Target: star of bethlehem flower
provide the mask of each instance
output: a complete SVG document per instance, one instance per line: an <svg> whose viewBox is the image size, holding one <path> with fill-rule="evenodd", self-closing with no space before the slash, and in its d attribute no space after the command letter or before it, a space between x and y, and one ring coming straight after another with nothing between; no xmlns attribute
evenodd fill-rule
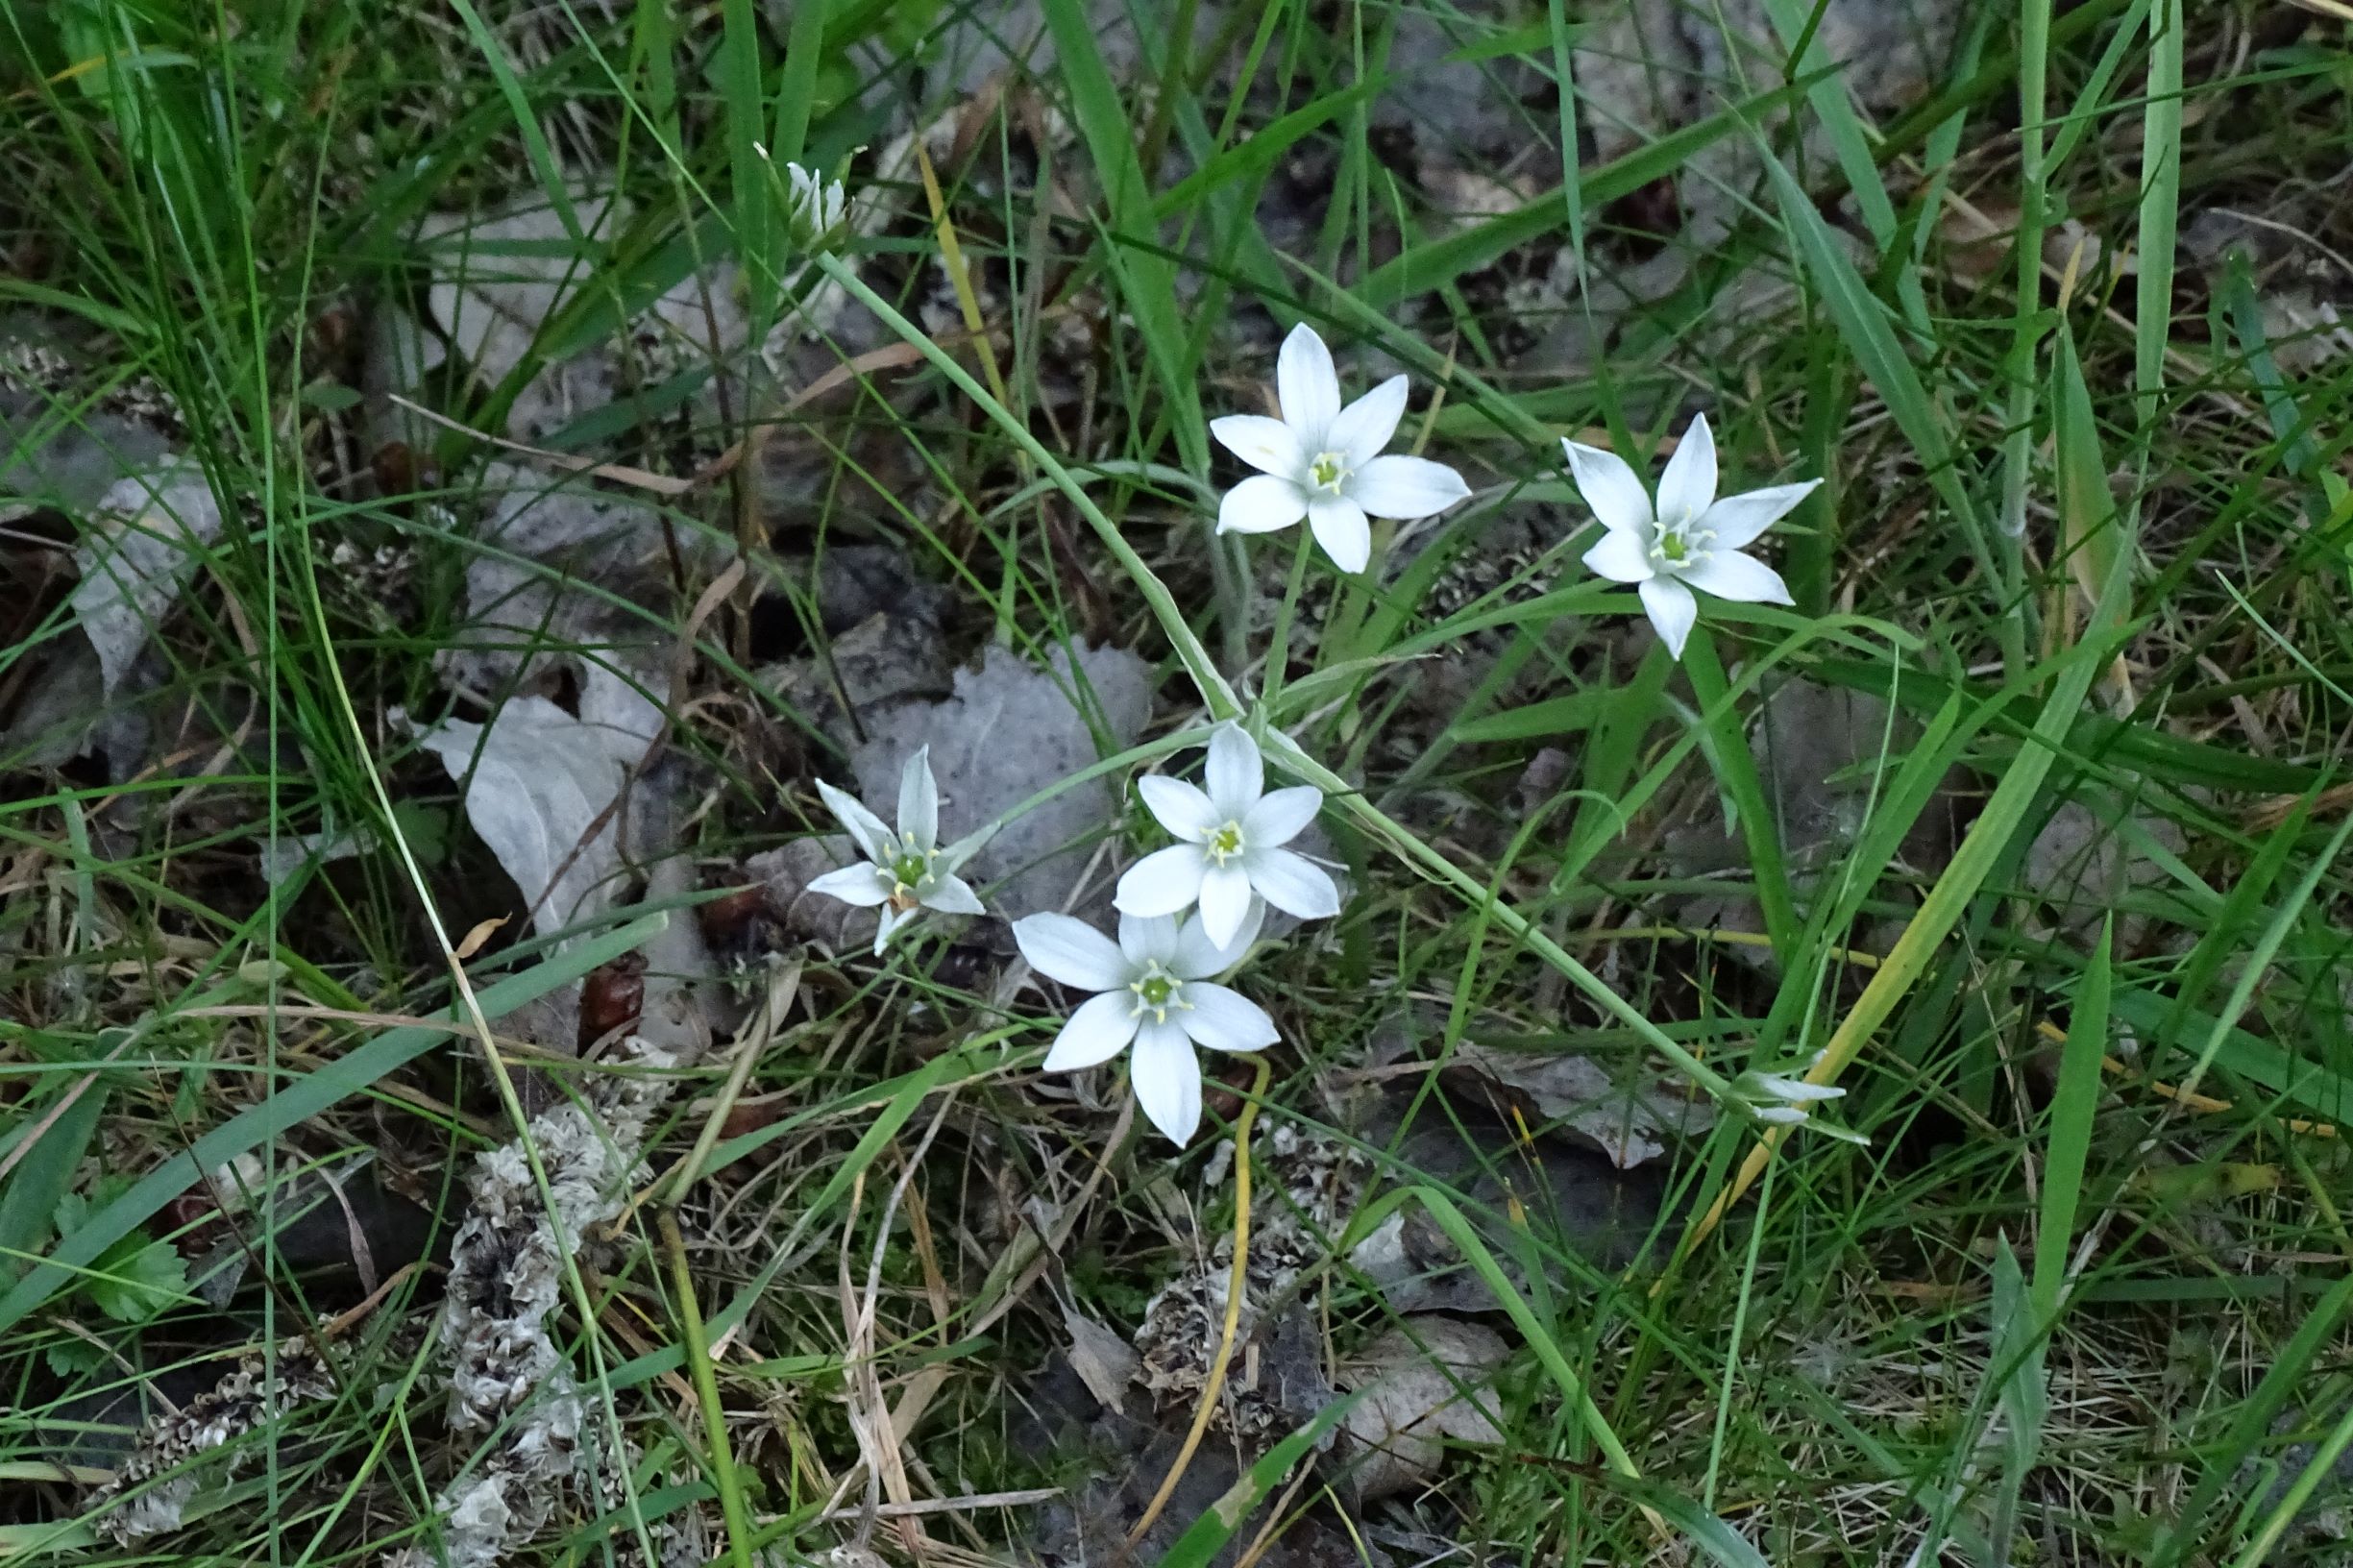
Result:
<svg viewBox="0 0 2353 1568"><path fill-rule="evenodd" d="M1717 455L1704 415L1696 417L1661 474L1655 504L1631 467L1611 453L1563 440L1578 490L1607 532L1582 558L1588 568L1609 580L1636 585L1645 609L1672 656L1679 658L1698 615L1694 588L1732 601L1792 603L1780 576L1743 551L1820 484L1818 479L1719 498Z"/></svg>
<svg viewBox="0 0 2353 1568"><path fill-rule="evenodd" d="M829 872L808 883L809 889L859 907L881 907L873 952L879 956L896 928L921 909L970 917L985 913L982 903L937 845L939 797L926 746L914 753L902 768L895 833L854 797L821 780L817 786L825 804L851 837L868 862Z"/></svg>
<svg viewBox="0 0 2353 1568"><path fill-rule="evenodd" d="M1369 517L1408 521L1430 516L1464 499L1471 493L1458 473L1441 463L1408 455L1383 455L1402 418L1407 400L1407 377L1395 376L1343 408L1333 356L1321 337L1304 323L1292 330L1279 350L1277 386L1281 417L1232 415L1212 421L1211 430L1225 447L1262 473L1228 490L1220 505L1217 532L1262 533L1281 530L1306 519L1318 544L1337 567L1350 574L1364 570L1370 555Z"/></svg>
<svg viewBox="0 0 2353 1568"><path fill-rule="evenodd" d="M1252 906L1254 894L1265 903L1304 919L1329 918L1340 912L1338 891L1328 873L1286 845L1314 819L1324 796L1311 785L1264 791L1262 755L1254 740L1238 726L1226 723L1213 732L1208 747L1205 789L1166 775L1146 775L1138 786L1156 820L1181 842L1145 857L1124 874L1116 887L1115 905L1124 916L1172 916L1197 903L1207 938L1221 946L1233 943Z"/></svg>
<svg viewBox="0 0 2353 1568"><path fill-rule="evenodd" d="M1059 914L1035 914L1012 927L1020 952L1037 971L1075 990L1096 992L1069 1015L1042 1065L1047 1071L1069 1071L1103 1064L1133 1046L1129 1078L1146 1118L1181 1147L1198 1128L1202 1102L1201 1075L1194 1044L1228 1052L1251 1052L1273 1044L1279 1037L1270 1017L1258 1005L1211 978L1234 965L1255 939L1262 909L1255 909L1232 944L1212 943L1198 915L1181 924L1172 917L1121 917L1116 943L1078 919Z"/></svg>

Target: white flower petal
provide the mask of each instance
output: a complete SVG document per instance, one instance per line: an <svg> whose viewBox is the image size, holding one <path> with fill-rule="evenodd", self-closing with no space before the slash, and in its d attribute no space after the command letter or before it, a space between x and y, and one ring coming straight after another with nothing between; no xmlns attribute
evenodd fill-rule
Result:
<svg viewBox="0 0 2353 1568"><path fill-rule="evenodd" d="M1308 514L1312 533L1326 553L1341 571L1352 574L1363 571L1369 558L1370 541L1369 526L1364 509L1347 499L1318 496L1309 502Z"/></svg>
<svg viewBox="0 0 2353 1568"><path fill-rule="evenodd" d="M1131 1064L1131 1081L1140 1105L1148 1119L1165 1136L1181 1146L1189 1142L1200 1123L1202 1092L1198 1060L1184 1029L1173 1020L1159 1025L1146 1020L1137 1033Z"/></svg>
<svg viewBox="0 0 2353 1568"><path fill-rule="evenodd" d="M1752 1115L1758 1121L1775 1125L1799 1125L1808 1120L1807 1113L1802 1109L1786 1106L1767 1106L1752 1109Z"/></svg>
<svg viewBox="0 0 2353 1568"><path fill-rule="evenodd" d="M1196 902L1208 865L1201 847L1190 843L1168 846L1143 858L1128 870L1118 882L1114 904L1125 916L1143 918L1171 916Z"/></svg>
<svg viewBox="0 0 2353 1568"><path fill-rule="evenodd" d="M1211 421L1211 433L1233 453L1264 474L1294 479L1305 470L1311 455L1302 450L1296 432L1283 421L1263 415L1229 415Z"/></svg>
<svg viewBox="0 0 2353 1568"><path fill-rule="evenodd" d="M872 956L881 957L895 928L907 919L890 906L886 905L881 908L877 929L872 947Z"/></svg>
<svg viewBox="0 0 2353 1568"><path fill-rule="evenodd" d="M1303 321L1287 335L1277 357L1277 390L1284 422L1292 428L1305 451L1313 452L1324 448L1326 433L1341 407L1336 365L1325 342Z"/></svg>
<svg viewBox="0 0 2353 1568"><path fill-rule="evenodd" d="M1020 952L1036 970L1061 983L1083 991L1103 992L1123 990L1131 972L1118 945L1094 928L1069 916L1040 912L1014 923L1013 932Z"/></svg>
<svg viewBox="0 0 2353 1568"><path fill-rule="evenodd" d="M1182 986L1178 996L1189 1008L1171 1017L1180 1019L1187 1034L1201 1045L1229 1053L1261 1050L1275 1043L1280 1037L1271 1018L1260 1006L1226 987L1197 982Z"/></svg>
<svg viewBox="0 0 2353 1568"><path fill-rule="evenodd" d="M1184 980L1199 980L1224 972L1241 960L1258 938L1263 923L1266 905L1254 896L1240 928L1225 945L1212 942L1197 912L1188 919L1179 933L1177 956L1167 967Z"/></svg>
<svg viewBox="0 0 2353 1568"><path fill-rule="evenodd" d="M1138 788L1151 813L1164 828L1183 840L1198 843L1222 823L1209 796L1192 783L1164 774L1149 774L1139 779Z"/></svg>
<svg viewBox="0 0 2353 1568"><path fill-rule="evenodd" d="M1395 432L1406 406L1408 396L1408 378L1398 374L1342 408L1325 435L1323 449L1339 453L1347 468L1360 470L1384 451Z"/></svg>
<svg viewBox="0 0 2353 1568"><path fill-rule="evenodd" d="M1220 947L1232 946L1247 917L1252 901L1252 878L1239 862L1209 870L1202 880L1199 894L1201 925L1209 940ZM1285 855L1290 852L1278 849L1270 853Z"/></svg>
<svg viewBox="0 0 2353 1568"><path fill-rule="evenodd" d="M1789 604L1794 602L1781 577L1774 569L1752 556L1734 550L1712 551L1705 558L1682 571L1681 579L1689 586L1734 601Z"/></svg>
<svg viewBox="0 0 2353 1568"><path fill-rule="evenodd" d="M1740 1087L1753 1090L1769 1097L1794 1102L1817 1102L1843 1098L1847 1091L1842 1086L1817 1085L1802 1079L1763 1072L1745 1074Z"/></svg>
<svg viewBox="0 0 2353 1568"><path fill-rule="evenodd" d="M1290 527L1307 515L1308 502L1305 491L1292 479L1270 475L1258 475L1242 481L1225 493L1220 504L1217 532L1261 533L1275 531Z"/></svg>
<svg viewBox="0 0 2353 1568"><path fill-rule="evenodd" d="M1118 943L1132 976L1156 961L1166 967L1177 956L1180 926L1176 917L1168 915L1142 917L1123 914L1119 921Z"/></svg>
<svg viewBox="0 0 2353 1568"><path fill-rule="evenodd" d="M1275 848L1250 854L1247 864L1250 884L1268 904L1303 919L1327 919L1337 915L1341 909L1337 888L1329 874L1303 856L1287 849Z"/></svg>
<svg viewBox="0 0 2353 1568"><path fill-rule="evenodd" d="M1241 819L1244 845L1252 849L1270 848L1289 842L1315 818L1323 798L1321 791L1311 786L1295 786L1267 793Z"/></svg>
<svg viewBox="0 0 2353 1568"><path fill-rule="evenodd" d="M1135 1038L1139 1023L1132 996L1123 991L1095 995L1075 1009L1057 1035L1042 1066L1045 1071L1063 1072L1097 1066L1116 1056Z"/></svg>
<svg viewBox="0 0 2353 1568"><path fill-rule="evenodd" d="M1603 578L1623 583L1639 583L1655 575L1650 557L1645 531L1641 529L1610 529L1581 557L1585 566Z"/></svg>
<svg viewBox="0 0 2353 1568"><path fill-rule="evenodd" d="M1470 489L1458 474L1446 464L1409 455L1376 456L1359 468L1345 487L1345 496L1368 514L1385 519L1412 520L1430 516L1469 497Z"/></svg>
<svg viewBox="0 0 2353 1568"><path fill-rule="evenodd" d="M1802 485L1772 485L1741 495L1728 495L1709 508L1706 527L1715 528L1714 548L1724 551L1749 548L1767 527L1771 527L1822 485L1822 480L1804 480Z"/></svg>
<svg viewBox="0 0 2353 1568"><path fill-rule="evenodd" d="M961 878L953 875L939 875L920 896L919 901L922 906L942 913L968 916L981 916L986 914L985 907L970 886Z"/></svg>
<svg viewBox="0 0 2353 1568"><path fill-rule="evenodd" d="M1263 764L1260 749L1248 733L1234 723L1225 723L1213 730L1207 747L1206 791L1217 825L1243 817L1259 801L1263 791Z"/></svg>
<svg viewBox="0 0 2353 1568"><path fill-rule="evenodd" d="M1715 532L1712 548L1735 551L1746 547L1785 515L1821 484L1820 478L1798 483L1774 486L1721 499L1707 510L1704 526Z"/></svg>
<svg viewBox="0 0 2353 1568"><path fill-rule="evenodd" d="M902 767L897 811L900 840L918 852L928 852L937 845L939 798L937 785L929 764L927 744L910 756Z"/></svg>
<svg viewBox="0 0 2353 1568"><path fill-rule="evenodd" d="M873 865L861 864L828 872L808 882L806 891L829 896L857 907L870 907L884 902L889 897L889 891Z"/></svg>
<svg viewBox="0 0 2353 1568"><path fill-rule="evenodd" d="M1638 589L1645 610L1673 657L1679 658L1697 618L1696 599L1679 580L1670 576L1657 576L1640 583Z"/></svg>
<svg viewBox="0 0 2353 1568"><path fill-rule="evenodd" d="M1613 531L1648 528L1655 520L1650 499L1634 470L1614 453L1564 439L1563 444L1578 490L1598 520Z"/></svg>
<svg viewBox="0 0 2353 1568"><path fill-rule="evenodd" d="M821 798L856 843L860 850L870 860L881 865L891 860L895 847L892 832L877 817L854 797L821 779L817 784Z"/></svg>
<svg viewBox="0 0 2353 1568"><path fill-rule="evenodd" d="M1703 413L1695 417L1661 473L1656 504L1657 518L1662 522L1686 522L1698 519L1713 503L1718 480L1718 463L1712 433Z"/></svg>

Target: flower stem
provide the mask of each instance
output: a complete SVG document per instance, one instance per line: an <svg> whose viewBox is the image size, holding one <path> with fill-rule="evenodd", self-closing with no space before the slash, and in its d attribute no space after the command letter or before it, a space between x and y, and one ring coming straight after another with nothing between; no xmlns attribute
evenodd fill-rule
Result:
<svg viewBox="0 0 2353 1568"><path fill-rule="evenodd" d="M1198 1449L1221 1393L1238 1337L1240 1310L1245 1293L1252 1192L1250 1142L1258 1109L1269 1084L1270 1065L1262 1053L1254 1061L1255 1080L1237 1120L1235 1134L1236 1208L1233 1253L1221 1335L1184 1443L1148 1505L1115 1557L1113 1568L1116 1568L1158 1520Z"/></svg>
<svg viewBox="0 0 2353 1568"><path fill-rule="evenodd" d="M1294 558L1289 571L1284 598L1279 605L1261 684L1263 707L1271 713L1282 690L1287 667L1289 636L1311 546L1311 533L1303 527L1298 531Z"/></svg>

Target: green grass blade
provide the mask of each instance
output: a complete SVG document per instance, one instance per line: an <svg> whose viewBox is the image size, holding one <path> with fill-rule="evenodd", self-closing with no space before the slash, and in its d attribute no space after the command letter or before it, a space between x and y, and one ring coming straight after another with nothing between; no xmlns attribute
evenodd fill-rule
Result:
<svg viewBox="0 0 2353 1568"><path fill-rule="evenodd" d="M1896 423L1916 449L1932 486L1961 530L1988 583L2000 581L1982 511L1962 477L1946 412L1931 399L1919 375L1912 353L1900 340L1884 307L1845 255L1808 195L1777 158L1765 151L1767 166L1796 255L1862 370L1878 390Z"/></svg>
<svg viewBox="0 0 2353 1568"><path fill-rule="evenodd" d="M2050 1106L2033 1259L2032 1293L2035 1315L2045 1334L2055 1323L2086 1171L2109 1033L2114 919L2105 923L2077 991Z"/></svg>
<svg viewBox="0 0 2353 1568"><path fill-rule="evenodd" d="M2139 212L2135 319L2135 391L2144 473L2153 452L2164 382L2165 356L2170 341L2181 169L2185 17L2182 0L2158 0L2149 16L2150 39L2142 154L2143 187Z"/></svg>
<svg viewBox="0 0 2353 1568"><path fill-rule="evenodd" d="M409 1027L389 1030L308 1075L279 1088L264 1100L205 1133L87 1219L74 1237L61 1238L49 1256L0 1299L0 1333L15 1325L45 1302L61 1285L216 1167L277 1138L449 1040L450 1030ZM669 916L659 913L629 921L478 992L483 1013L496 1017L580 977L609 960L635 949L665 925ZM465 1016L454 1007L446 1015L454 1021Z"/></svg>
<svg viewBox="0 0 2353 1568"><path fill-rule="evenodd" d="M1061 82L1068 93L1074 118L1092 157L1109 207L1110 232L1106 238L1106 256L1160 380L1184 465L1195 474L1208 471L1210 454L1196 383L1188 366L1188 338L1177 303L1173 266L1156 251L1121 243L1127 239L1154 243L1155 208L1130 130L1130 115L1098 46L1095 28L1082 0L1043 0L1044 15L1058 54Z"/></svg>

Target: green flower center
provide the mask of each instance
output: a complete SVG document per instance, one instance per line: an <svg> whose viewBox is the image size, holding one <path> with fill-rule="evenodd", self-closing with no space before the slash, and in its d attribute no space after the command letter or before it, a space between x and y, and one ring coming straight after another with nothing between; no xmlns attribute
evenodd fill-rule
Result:
<svg viewBox="0 0 2353 1568"><path fill-rule="evenodd" d="M1132 1017L1149 1013L1156 1024L1164 1023L1170 1006L1182 1008L1187 1005L1177 998L1179 980L1164 970L1156 959L1150 962L1143 972L1131 981L1128 988L1137 999Z"/></svg>
<svg viewBox="0 0 2353 1568"><path fill-rule="evenodd" d="M1671 567L1686 568L1702 564L1712 552L1708 547L1716 537L1715 530L1693 527L1690 518L1671 523L1661 520L1656 528L1650 553L1654 560Z"/></svg>
<svg viewBox="0 0 2353 1568"><path fill-rule="evenodd" d="M1205 853L1220 867L1243 852L1243 839L1241 827L1237 821L1230 821L1211 833L1204 845Z"/></svg>
<svg viewBox="0 0 2353 1568"><path fill-rule="evenodd" d="M891 861L887 870L894 882L893 896L899 897L918 892L931 879L932 855L902 847Z"/></svg>
<svg viewBox="0 0 2353 1568"><path fill-rule="evenodd" d="M1326 452L1315 456L1308 466L1309 488L1336 495L1351 474L1341 453L1334 452Z"/></svg>

